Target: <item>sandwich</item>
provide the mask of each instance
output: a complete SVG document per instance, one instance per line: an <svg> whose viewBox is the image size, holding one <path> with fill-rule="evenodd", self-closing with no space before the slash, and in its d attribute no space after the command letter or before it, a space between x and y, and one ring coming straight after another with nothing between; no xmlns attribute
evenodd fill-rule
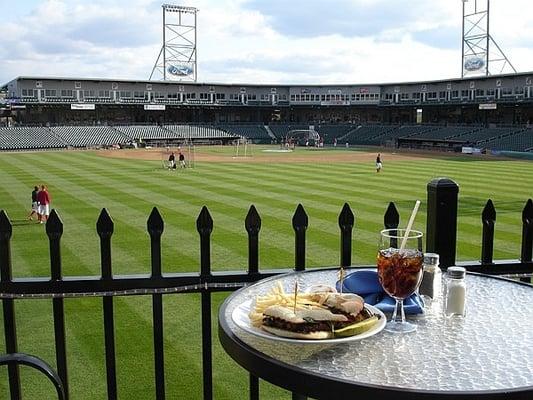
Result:
<svg viewBox="0 0 533 400"><path fill-rule="evenodd" d="M310 293L308 304L296 306L273 304L262 311L262 318L261 329L278 336L290 338L315 340L328 339L336 337L352 336L363 332L369 329L377 322L378 318L364 306L364 300L359 296L354 294L328 293Z"/></svg>

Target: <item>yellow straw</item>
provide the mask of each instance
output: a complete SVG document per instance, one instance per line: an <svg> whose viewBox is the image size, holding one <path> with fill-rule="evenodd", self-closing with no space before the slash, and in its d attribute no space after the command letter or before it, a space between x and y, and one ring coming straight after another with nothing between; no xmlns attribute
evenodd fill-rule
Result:
<svg viewBox="0 0 533 400"><path fill-rule="evenodd" d="M409 221L403 237L402 242L400 247L400 251L403 251L407 242L408 237L410 232L420 205L420 200L417 200L416 202Z"/></svg>

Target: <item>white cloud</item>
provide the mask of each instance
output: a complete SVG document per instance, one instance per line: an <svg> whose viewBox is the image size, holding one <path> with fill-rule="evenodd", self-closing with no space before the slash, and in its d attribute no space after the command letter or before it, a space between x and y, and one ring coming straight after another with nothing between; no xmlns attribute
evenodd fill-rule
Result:
<svg viewBox="0 0 533 400"><path fill-rule="evenodd" d="M406 1L376 0L338 0L335 4L350 4L350 11L356 6L387 8L387 19L397 15L408 19L392 23L379 19L384 25L375 27L375 31L358 34L342 31L301 36L276 29L276 15L262 12L261 7L251 8L249 0L198 0L181 3L199 8L198 21L199 81L254 83L363 83L455 78L460 72L461 5L459 1L440 0L408 2L416 6L411 10L395 13L395 7L406 5ZM161 3L151 0L92 0L42 0L36 9L28 8L26 14L19 11L12 20L4 21L3 40L0 46L0 83L21 75L80 76L125 79L147 79L161 45ZM491 29L493 35L518 69L533 70L533 53L530 38L533 34L533 23L524 10L529 10L529 0L492 1ZM336 12L335 18L343 17L342 24L358 24L353 15ZM326 20L306 21L296 18L290 24L319 24ZM293 3L286 1L286 7L275 12L290 14ZM318 7L324 3L308 1L308 7Z"/></svg>

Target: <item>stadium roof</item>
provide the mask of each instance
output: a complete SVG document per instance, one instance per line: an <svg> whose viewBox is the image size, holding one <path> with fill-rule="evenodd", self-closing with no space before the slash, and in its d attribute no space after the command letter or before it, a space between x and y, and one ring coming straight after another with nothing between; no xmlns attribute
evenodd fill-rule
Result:
<svg viewBox="0 0 533 400"><path fill-rule="evenodd" d="M156 84L191 85L211 86L212 85L235 86L281 87L304 86L318 87L355 86L406 85L423 83L425 84L440 83L454 81L468 81L492 78L522 76L533 75L533 71L525 72L505 74L485 76L480 76L460 78L461 77L424 81L398 82L364 83L349 83L305 84L301 83L297 84L256 83L200 82L166 81L143 80L127 79L93 78L71 77L37 76L19 76L11 81L22 80L52 80L75 81L113 82L146 83Z"/></svg>

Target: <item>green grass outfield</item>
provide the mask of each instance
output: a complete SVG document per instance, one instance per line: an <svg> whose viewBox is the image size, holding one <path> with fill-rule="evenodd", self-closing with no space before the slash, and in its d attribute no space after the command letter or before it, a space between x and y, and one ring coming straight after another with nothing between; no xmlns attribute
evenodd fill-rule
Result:
<svg viewBox="0 0 533 400"><path fill-rule="evenodd" d="M114 220L115 228L112 245L114 274L148 273L150 268L149 236L146 232L146 221L153 206L157 206L164 218L163 251L164 272L199 271L199 243L195 222L201 207L207 205L215 222L212 240L212 264L214 270L244 270L247 264L247 239L244 227L244 219L250 205L255 204L262 218L260 241L260 267L281 268L294 265L294 240L290 219L298 203L303 204L309 216L307 263L309 268L337 264L339 259L339 233L337 219L343 203L348 201L356 216L353 247L353 264L374 263L378 234L388 202L395 201L404 225L417 198L423 202L414 227L425 231L426 185L435 176L448 176L460 184L458 240L458 259L478 259L481 251L481 211L488 197L493 200L497 211L495 258L518 258L520 252L521 212L527 199L533 196L533 162L489 158L430 155L402 161L391 161L388 153L383 154L384 171L377 175L372 162L284 163L284 154L274 155L279 162L261 162L263 147L253 146L254 162L240 163L232 159L234 148L214 147L204 151L228 157L226 162L196 162L196 168L182 171L168 171L161 168L161 160L103 158L98 152L37 152L0 154L0 209L6 210L13 223L12 257L15 277L49 276L48 244L44 226L26 221L32 187L41 183L48 184L54 207L63 219L62 259L64 275L99 275L99 240L94 227L101 208L106 207ZM167 399L201 399L200 295L167 295L164 300L166 383ZM150 399L154 397L151 322L151 298L139 296L115 299L119 399ZM101 299L67 299L65 303L68 358L72 399L105 399L105 374ZM39 356L55 365L51 303L47 300L23 300L16 303L19 350ZM215 338L214 369L215 399L246 398L248 377L223 351ZM53 399L53 392L43 376L23 368L22 381L25 399ZM262 399L291 398L286 392L262 382ZM348 150L315 150L297 149L298 154L345 154ZM6 369L0 374L0 399L8 398ZM213 321L215 325L218 305L226 295L217 293L214 297ZM3 325L0 329L0 346L5 350Z"/></svg>

